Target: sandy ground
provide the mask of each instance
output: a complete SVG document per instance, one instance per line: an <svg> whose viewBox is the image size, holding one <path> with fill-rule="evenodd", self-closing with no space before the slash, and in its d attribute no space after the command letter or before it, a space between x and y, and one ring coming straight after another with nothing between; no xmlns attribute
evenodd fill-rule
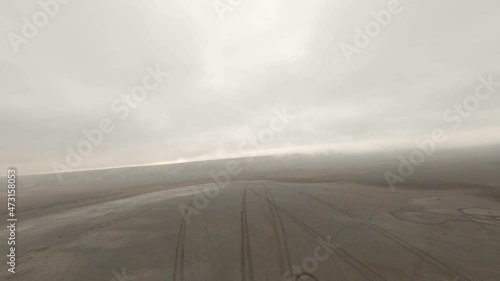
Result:
<svg viewBox="0 0 500 281"><path fill-rule="evenodd" d="M208 179L183 180L174 176L195 170L193 166L173 167L165 170L171 181L159 179L141 185L127 178L123 183L117 177L101 178L89 185L87 176L70 183L82 188L69 189L34 178L25 179L26 190L19 194L18 259L16 274L7 273L6 259L5 228L0 231L2 258L0 280L63 280L67 281L104 280L174 280L178 281L205 280L229 281L294 280L312 280L463 281L500 281L500 212L498 175L490 175L490 166L456 167L440 160L424 169L411 181L393 192L378 181L370 182L365 178L378 173L367 167L326 169L324 163L291 169L269 168L267 173L256 171L262 168L258 163L247 164L260 167L236 177L212 199L197 201L204 187L213 186ZM465 174L470 182L442 180L427 176L437 167L451 167L445 178L452 174ZM198 208L197 212L189 215L180 211L179 206ZM488 173L473 182L468 174ZM275 160L278 167L283 163L295 164L289 159ZM345 179L354 174L359 174L360 182ZM220 164L195 164L210 169Z"/></svg>

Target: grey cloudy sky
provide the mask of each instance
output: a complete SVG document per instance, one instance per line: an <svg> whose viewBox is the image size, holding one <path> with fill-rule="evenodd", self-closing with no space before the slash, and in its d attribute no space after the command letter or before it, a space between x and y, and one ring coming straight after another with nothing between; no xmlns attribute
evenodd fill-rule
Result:
<svg viewBox="0 0 500 281"><path fill-rule="evenodd" d="M0 43L0 130L1 167L17 166L21 173L50 172L55 161L65 164L68 146L75 147L84 137L81 130L98 128L102 118L110 118L116 128L74 169L85 169L217 158L241 155L239 148L242 141L267 129L277 110L285 110L294 117L270 142L260 147L260 154L296 151L304 152L334 150L357 152L413 146L415 139L429 136L436 127L449 131L450 139L443 146L468 146L500 142L500 88L487 99L479 101L478 108L458 126L457 112L448 113L449 121L443 120L443 114L475 92L480 74L500 82L500 4L494 0L468 1L464 0L422 1L400 0L398 13L362 48L347 60L340 47L343 42L355 46L355 27L364 28L380 10L386 9L391 1L310 0L243 0L225 13L223 21L215 9L213 0L126 1L73 0L59 7L34 36L13 47L11 31L22 37L23 17L33 22L33 16L42 9L37 1L0 1L0 32L5 37ZM113 101L142 83L148 66L170 73L167 79L122 120L111 108Z"/></svg>

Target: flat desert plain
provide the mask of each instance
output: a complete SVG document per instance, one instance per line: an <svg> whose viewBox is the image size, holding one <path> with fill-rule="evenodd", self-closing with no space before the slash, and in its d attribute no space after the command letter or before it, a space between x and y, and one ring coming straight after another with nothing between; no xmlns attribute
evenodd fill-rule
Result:
<svg viewBox="0 0 500 281"><path fill-rule="evenodd" d="M52 174L23 176L19 166L17 214L18 218L16 274L7 271L6 227L1 228L1 280L122 281L126 280L227 281L327 280L344 281L500 281L500 148L488 147L440 151L415 168L415 172L391 190L384 176L385 171L397 172L399 152L385 154L355 155L294 155L235 159L66 173L62 183ZM0 220L5 223L7 218L5 177L2 184ZM224 178L229 160L238 172Z"/></svg>

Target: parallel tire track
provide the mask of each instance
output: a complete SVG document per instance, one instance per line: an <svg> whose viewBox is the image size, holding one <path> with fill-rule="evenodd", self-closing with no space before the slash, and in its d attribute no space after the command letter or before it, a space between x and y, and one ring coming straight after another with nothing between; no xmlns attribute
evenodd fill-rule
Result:
<svg viewBox="0 0 500 281"><path fill-rule="evenodd" d="M458 276L464 280L471 281L471 280L443 262L439 260L425 252L424 252L408 242L400 238L396 235L368 221L366 221L352 213L342 208L314 196L292 188L288 188L286 189L310 198L311 199L318 202L330 207L336 210L368 227L374 231L380 234L416 255L422 259L433 265L442 271L447 272L454 276Z"/></svg>
<svg viewBox="0 0 500 281"><path fill-rule="evenodd" d="M343 249L338 248L333 252L348 264L352 266L356 271L370 281L375 280L385 280L382 276L364 264L349 253ZM321 234L304 223L287 211L280 206L273 202L269 200L260 194L252 190L251 191L255 194L266 201L271 204L291 220L308 232L309 234L318 239L329 240Z"/></svg>
<svg viewBox="0 0 500 281"><path fill-rule="evenodd" d="M272 205L268 203L269 210L271 214L271 224L272 224L276 239L276 241L278 248L278 258L279 262L280 274L283 274L285 271L284 267L285 267L284 263L283 252L281 244L281 240L280 236L278 232L277 224L274 211L273 210ZM266 189L266 193L268 200L269 198L269 194L268 196L267 191Z"/></svg>
<svg viewBox="0 0 500 281"><path fill-rule="evenodd" d="M184 214L182 219L178 236L178 239L176 247L176 253L173 274L173 280L175 281L179 280L180 281L184 281L184 268L185 248L184 250L185 242L185 237L187 218L187 212ZM188 207L192 207L192 202L190 202Z"/></svg>
<svg viewBox="0 0 500 281"><path fill-rule="evenodd" d="M252 256L248 228L246 204L247 189L244 189L243 194L241 212L241 222L240 220L241 228L241 253L240 251L241 259L241 281L247 281L247 271L250 278L249 281L254 281Z"/></svg>
<svg viewBox="0 0 500 281"><path fill-rule="evenodd" d="M282 223L281 217L278 211L275 206L276 204L273 196L268 187L263 184L263 186L266 192L266 197L274 204L268 203L271 213L272 213L273 225L275 229L276 238L278 239L278 245L280 253L280 258L281 262L280 263L282 266L281 270L281 274L285 273L284 267L286 266L289 271L292 272L290 257L288 244L288 240L286 234L283 222ZM278 223L280 227L278 230ZM282 257L285 256L286 260ZM284 253L281 252L284 251Z"/></svg>

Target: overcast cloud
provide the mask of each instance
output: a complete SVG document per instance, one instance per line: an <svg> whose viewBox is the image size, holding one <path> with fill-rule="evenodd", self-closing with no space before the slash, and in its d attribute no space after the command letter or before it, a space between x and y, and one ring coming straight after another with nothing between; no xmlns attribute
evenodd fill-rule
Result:
<svg viewBox="0 0 500 281"><path fill-rule="evenodd" d="M450 128L457 123L443 121L443 113L474 93L481 75L500 82L500 4L494 0L468 1L464 0L422 1L400 0L401 9L370 43L347 60L340 47L343 42L354 45L355 27L363 28L373 17L371 13L387 9L389 1L313 0L243 0L220 18L213 5L213 0L142 1L124 0L105 1L93 0L73 0L63 6L35 36L19 46L16 55L8 33L22 34L23 17L30 19L41 9L37 1L0 1L0 32L5 37L0 43L0 130L1 167L17 166L20 173L51 172L54 161L65 164L66 146L75 147L84 137L81 130L98 128L101 120L107 117L114 121L115 129L74 169L83 169L195 160L244 155L239 148L244 140L268 128L277 110L286 112L293 117L273 139L260 147L260 154L297 151L302 152L337 150L352 152L411 147L415 139L428 136L437 128ZM500 142L500 88L486 100L456 129L445 146L470 146ZM157 67L170 75L121 121L111 107L113 101L141 84L147 67Z"/></svg>

